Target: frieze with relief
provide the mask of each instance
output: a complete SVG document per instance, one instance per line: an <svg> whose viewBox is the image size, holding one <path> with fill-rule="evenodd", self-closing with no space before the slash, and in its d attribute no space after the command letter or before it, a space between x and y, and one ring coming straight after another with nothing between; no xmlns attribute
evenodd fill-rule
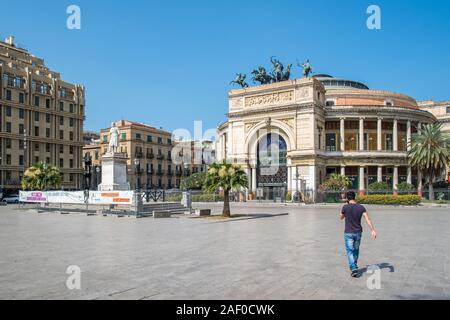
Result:
<svg viewBox="0 0 450 320"><path fill-rule="evenodd" d="M245 100L245 106L248 107L262 106L274 104L278 104L290 102L294 101L294 91L286 91L282 92L278 92L267 94L255 96L247 97Z"/></svg>

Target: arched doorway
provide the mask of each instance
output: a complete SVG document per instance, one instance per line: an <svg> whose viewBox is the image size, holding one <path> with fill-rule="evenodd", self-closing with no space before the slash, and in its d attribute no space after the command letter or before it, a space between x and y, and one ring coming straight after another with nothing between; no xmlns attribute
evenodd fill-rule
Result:
<svg viewBox="0 0 450 320"><path fill-rule="evenodd" d="M268 133L260 139L257 145L257 188L261 191L259 192L264 200L277 200L284 201L287 188L287 178L288 174L287 165L287 145L285 139L277 133Z"/></svg>

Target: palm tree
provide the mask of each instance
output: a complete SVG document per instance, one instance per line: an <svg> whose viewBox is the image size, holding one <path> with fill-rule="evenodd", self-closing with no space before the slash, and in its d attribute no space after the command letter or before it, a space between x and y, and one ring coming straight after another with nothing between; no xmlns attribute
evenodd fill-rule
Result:
<svg viewBox="0 0 450 320"><path fill-rule="evenodd" d="M49 187L55 188L59 186L61 181L61 176L60 171L57 167L49 165L43 162L38 162L31 167L26 170L22 179L22 188L25 190L43 190Z"/></svg>
<svg viewBox="0 0 450 320"><path fill-rule="evenodd" d="M424 173L428 179L429 193L430 201L434 200L433 184L435 181L450 162L450 136L441 132L442 124L429 124L421 127L412 137L408 154L409 164Z"/></svg>
<svg viewBox="0 0 450 320"><path fill-rule="evenodd" d="M221 163L214 163L210 165L206 179L204 187L205 191L212 192L222 189L224 193L224 198L223 217L229 217L231 216L229 200L229 193L232 189L236 190L243 187L247 187L248 183L247 175L245 173L239 165L231 164L224 161Z"/></svg>

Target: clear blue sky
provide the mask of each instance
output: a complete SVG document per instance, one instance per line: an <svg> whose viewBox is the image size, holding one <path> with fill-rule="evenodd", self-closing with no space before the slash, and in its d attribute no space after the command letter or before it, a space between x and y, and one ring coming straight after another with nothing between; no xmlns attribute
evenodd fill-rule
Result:
<svg viewBox="0 0 450 320"><path fill-rule="evenodd" d="M17 41L37 56L44 58L48 66L60 72L66 81L84 84L87 89L87 112L86 129L97 130L108 126L111 120L123 118L147 123L170 130L184 128L193 131L193 120L203 120L205 129L214 127L225 119L229 83L237 72L249 73L260 64L269 67L269 56L276 56L286 64L310 58L315 72L362 81L372 88L404 93L419 99L450 100L450 1L420 1L412 0L378 1L325 1L321 0L263 1L228 0L202 1L166 1L46 0L42 1L7 1L0 22L0 36L15 35ZM366 10L369 4L378 4L382 11L382 31L371 31L366 28ZM82 30L68 30L66 26L66 7L71 4L80 5L82 14ZM293 77L300 77L300 69L295 67Z"/></svg>

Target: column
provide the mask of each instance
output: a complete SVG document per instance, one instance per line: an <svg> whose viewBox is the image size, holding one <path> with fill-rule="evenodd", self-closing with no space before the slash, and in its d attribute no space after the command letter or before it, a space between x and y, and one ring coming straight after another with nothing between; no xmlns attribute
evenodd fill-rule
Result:
<svg viewBox="0 0 450 320"><path fill-rule="evenodd" d="M364 195L365 193L365 178L364 174L365 168L362 166L360 166L359 169L359 191L360 195Z"/></svg>
<svg viewBox="0 0 450 320"><path fill-rule="evenodd" d="M288 190L286 191L291 192L292 190L292 167L290 166L288 167L287 180L287 186Z"/></svg>
<svg viewBox="0 0 450 320"><path fill-rule="evenodd" d="M398 194L398 166L394 166L393 175L393 185L394 195Z"/></svg>
<svg viewBox="0 0 450 320"><path fill-rule="evenodd" d="M396 119L394 119L393 126L393 151L398 151L398 120Z"/></svg>
<svg viewBox="0 0 450 320"><path fill-rule="evenodd" d="M345 166L341 165L340 172L341 175L344 176L345 176L345 171L346 173Z"/></svg>
<svg viewBox="0 0 450 320"><path fill-rule="evenodd" d="M377 171L377 182L382 182L383 180L383 168L382 166L378 166Z"/></svg>
<svg viewBox="0 0 450 320"><path fill-rule="evenodd" d="M255 167L251 169L252 171L252 185L251 183L252 187L252 192L256 192L257 186L256 168Z"/></svg>
<svg viewBox="0 0 450 320"><path fill-rule="evenodd" d="M418 188L417 186L418 191L418 195L421 196L423 195L423 188L422 177L422 173L419 169L417 173L418 184Z"/></svg>
<svg viewBox="0 0 450 320"><path fill-rule="evenodd" d="M345 151L345 120L346 119L342 118L340 120L340 147L341 151Z"/></svg>
<svg viewBox="0 0 450 320"><path fill-rule="evenodd" d="M378 151L382 151L382 118L378 118L377 123L377 149Z"/></svg>
<svg viewBox="0 0 450 320"><path fill-rule="evenodd" d="M360 118L359 121L359 149L360 151L364 151L364 118Z"/></svg>
<svg viewBox="0 0 450 320"><path fill-rule="evenodd" d="M407 169L407 182L408 184L412 184L412 170L410 166L408 166Z"/></svg>
<svg viewBox="0 0 450 320"><path fill-rule="evenodd" d="M409 119L407 122L407 151L410 151L411 147L411 122Z"/></svg>

